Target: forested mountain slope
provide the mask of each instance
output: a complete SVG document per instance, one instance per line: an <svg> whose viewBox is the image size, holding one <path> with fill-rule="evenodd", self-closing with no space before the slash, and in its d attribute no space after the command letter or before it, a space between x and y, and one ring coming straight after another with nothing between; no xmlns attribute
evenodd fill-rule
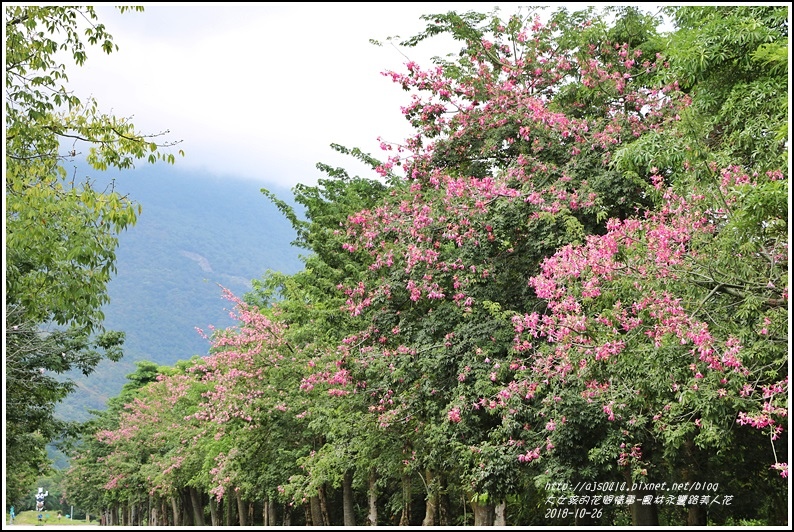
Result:
<svg viewBox="0 0 794 532"><path fill-rule="evenodd" d="M260 277L268 268L290 274L299 270L298 250L289 244L295 237L294 230L268 199L261 194L262 183L204 174L159 164L121 173L109 171L97 178L97 186L105 181L140 204L143 209L137 224L120 235L117 266L118 270L109 286L110 304L105 307L106 329L125 331L124 358L119 362L102 361L95 373L87 377L75 375L79 389L59 406L60 417L70 420L84 420L88 409L103 409L107 398L118 394L127 374L133 372L136 360L149 360L166 365L197 355L206 355L209 344L194 328L200 328L207 332L210 325L223 328L232 323L226 310L228 303L221 298L221 285L243 294L249 287L251 279ZM71 168L77 181L86 173L79 168ZM280 191L280 196L289 197L288 191Z"/></svg>

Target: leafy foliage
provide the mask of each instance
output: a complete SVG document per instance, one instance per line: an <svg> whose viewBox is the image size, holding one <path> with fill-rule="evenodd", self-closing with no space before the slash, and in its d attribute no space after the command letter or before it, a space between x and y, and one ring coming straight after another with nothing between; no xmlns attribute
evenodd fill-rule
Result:
<svg viewBox="0 0 794 532"><path fill-rule="evenodd" d="M308 218L302 221L291 206L265 191L298 231L297 243L309 251L302 273L265 276L237 306L240 326L213 334L213 352L147 385L145 402L128 402L118 428L98 435L119 474L104 485L108 496L135 500L134 486L149 458L169 473L143 484L168 494L198 486L220 499L232 493L278 500L288 506L306 504L306 522L330 524L323 505L332 489L341 487L347 506L354 488L369 498L371 522L419 523L415 508L425 508L423 524L469 523L469 506L476 524L545 524L541 502L572 496L575 482L675 484L712 481L728 492L748 494L740 504L709 509L714 524L756 519L779 524L789 462L781 441L788 429L788 249L786 139L777 135L787 111L749 103L760 94L776 94L787 69L781 65L784 32L779 7L693 7L667 9L678 27L669 35L658 33L659 17L631 7L553 13L547 25L532 11L502 20L495 14L449 12L425 16L427 30L403 43L409 47L445 32L463 47L427 70L408 62L405 71L385 73L412 94L403 111L416 133L401 144L383 143L384 162L355 150L335 147L368 163L386 182L349 177L344 170L320 166L332 179L294 191ZM699 505L665 507L665 489L621 489L620 500L650 500L609 506L601 518L611 524L706 524ZM158 446L139 458L138 447L153 440ZM379 490L389 517L376 516ZM730 64L740 69L739 78L727 76ZM733 107L742 122L720 111Z"/></svg>
<svg viewBox="0 0 794 532"><path fill-rule="evenodd" d="M30 451L30 444L42 444L55 435L60 426L52 416L53 405L73 389L71 384L41 374L47 371L61 374L75 367L87 375L103 357L117 361L123 334L103 332L101 307L109 300L105 289L114 270L117 233L134 224L139 209L115 190L95 190L88 179L82 184L66 172L63 163L87 146L86 159L95 169L128 168L138 159L174 161L174 156L163 149L173 145L139 133L128 119L103 114L94 100L82 101L67 88L67 67L60 59L66 53L80 66L87 60L86 45L98 45L106 54L116 50L112 38L91 7L31 6L6 6L5 11L6 63L5 143L6 326L9 349L6 368L9 375L6 392L12 401L14 415L6 443L18 467L6 476L11 493L23 491L27 480L14 476L13 471L28 472L42 468L41 453ZM64 327L66 331L45 332L49 325ZM100 333L95 339L88 339L92 333Z"/></svg>

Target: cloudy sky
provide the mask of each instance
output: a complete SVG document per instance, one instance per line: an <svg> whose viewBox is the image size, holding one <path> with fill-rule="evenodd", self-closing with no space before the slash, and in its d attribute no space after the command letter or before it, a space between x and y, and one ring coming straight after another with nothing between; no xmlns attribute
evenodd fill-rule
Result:
<svg viewBox="0 0 794 532"><path fill-rule="evenodd" d="M122 116L134 116L134 122L143 133L170 130L169 139L181 139L186 156L177 161L178 168L201 169L215 175L251 179L284 186L314 182L323 175L314 167L318 161L361 171L352 158L339 156L328 147L332 143L359 148L380 158L377 137L399 142L411 133L399 107L409 102L409 95L380 73L385 70L402 70L408 58L428 67L430 57L458 51L459 47L449 39L437 38L414 49L400 49L385 40L394 34L407 39L424 28L421 14L472 10L486 12L498 5L504 18L520 9L517 3L293 3L235 4L216 5L193 4L147 5L144 12L120 13L110 6L99 7L97 12L121 49L109 55L91 49L84 67L71 69L70 86L78 96L94 95L103 110ZM369 44L369 38L383 41L382 48Z"/></svg>

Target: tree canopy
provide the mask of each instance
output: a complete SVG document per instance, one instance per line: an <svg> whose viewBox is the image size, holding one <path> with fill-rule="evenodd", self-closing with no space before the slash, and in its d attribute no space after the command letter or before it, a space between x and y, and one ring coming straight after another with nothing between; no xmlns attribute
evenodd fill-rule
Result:
<svg viewBox="0 0 794 532"><path fill-rule="evenodd" d="M648 12L635 7L555 11L544 19L533 8L510 15L450 12L426 15L426 31L402 42L407 49L439 34L450 34L461 47L425 68L409 60L404 71L384 73L411 94L403 111L415 134L401 143L382 143L383 159L335 145L372 167L372 177L351 177L344 169L318 165L329 178L293 189L307 219L265 190L297 230L306 269L294 275L269 274L241 299L226 291L240 325L210 334L210 354L161 371L86 443L93 456L78 459L71 480L93 478L92 503L128 525L150 495L156 524L203 524L207 507L212 524L271 524L529 525L562 524L640 525L781 524L787 521L788 341L788 104L779 98L788 76L786 7L686 6ZM673 31L661 31L662 14L673 20Z"/></svg>

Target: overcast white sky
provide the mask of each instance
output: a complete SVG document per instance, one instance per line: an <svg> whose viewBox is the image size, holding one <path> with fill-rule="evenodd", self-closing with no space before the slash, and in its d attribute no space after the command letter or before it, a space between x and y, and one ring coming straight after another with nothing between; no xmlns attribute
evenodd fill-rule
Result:
<svg viewBox="0 0 794 532"><path fill-rule="evenodd" d="M144 13L130 12L120 14L111 6L98 7L98 14L121 49L109 55L92 48L84 67L70 69L70 86L80 98L93 94L103 110L122 116L134 116L135 125L145 133L169 129L171 139L181 139L186 156L177 160L177 168L199 168L219 176L238 177L287 186L314 182L323 175L314 166L319 161L356 170L364 169L351 158L339 156L328 147L332 143L358 147L380 158L377 137L399 142L412 133L399 108L409 102L409 94L379 73L385 70L402 70L407 58L384 40L389 36L410 37L424 28L421 14L470 10L486 12L499 4L503 18L518 11L520 3L457 3L357 3L163 4L146 5ZM429 57L458 51L459 45L437 38L418 48L400 50L423 66L430 66ZM368 43L371 37L385 43L381 48ZM586 4L565 4L574 10Z"/></svg>

